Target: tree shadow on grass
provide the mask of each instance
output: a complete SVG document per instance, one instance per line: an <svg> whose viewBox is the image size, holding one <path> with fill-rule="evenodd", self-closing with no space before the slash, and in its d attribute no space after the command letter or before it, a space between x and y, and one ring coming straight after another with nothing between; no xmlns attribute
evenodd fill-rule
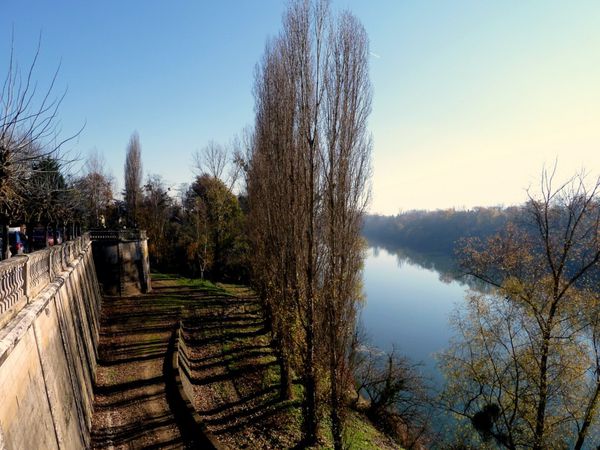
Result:
<svg viewBox="0 0 600 450"><path fill-rule="evenodd" d="M175 424L172 416L169 412L157 415L145 417L143 422L133 422L118 426L114 426L101 430L96 430L92 436L94 448L99 448L117 446L115 447L131 445L147 436L150 431L155 432L163 428L170 428ZM171 437L170 440L174 439L183 442L180 437ZM160 445L164 445L163 441Z"/></svg>
<svg viewBox="0 0 600 450"><path fill-rule="evenodd" d="M269 440L264 430L284 427L288 417L287 411L300 406L300 401L282 401L280 397L280 386L273 378L279 379L279 364L271 344L271 336L262 313L262 309L255 297L242 302L225 304L203 311L196 311L183 322L182 335L189 353L186 362L199 399L203 399L197 406L204 421L213 433L231 442L232 438L241 444L248 435L263 433L263 438ZM239 432L238 439L232 436Z"/></svg>
<svg viewBox="0 0 600 450"><path fill-rule="evenodd" d="M278 374L276 357L270 345L270 337L259 303L255 297L233 297L218 291L207 292L203 287L168 285L158 281L152 294L122 298L112 297L104 299L100 333L99 366L103 372L103 384L95 386L96 400L94 413L112 418L105 424L94 428L92 445L96 448L112 446L155 448L210 448L208 443L204 442L197 423L190 421L190 407L180 396L173 367L174 337L172 330L178 325L181 314L190 314L191 318L185 322L183 335L190 350L189 366L193 380L207 387L226 386L233 395L220 403L214 403L201 412L208 425L221 435L230 435L258 424L273 426L279 425L279 415L287 409L298 407L298 402L282 402L279 398L279 386L272 378ZM142 374L142 367L152 367L154 372Z"/></svg>
<svg viewBox="0 0 600 450"><path fill-rule="evenodd" d="M179 323L182 307L206 308L213 304L226 304L225 295L208 295L199 288L176 288L160 289L149 295L126 297L104 297L101 321L97 382L95 386L94 425L92 432L92 447L97 448L116 447L141 448L209 448L198 442L198 434L191 427L174 389L175 380L172 365L173 348L172 331Z"/></svg>

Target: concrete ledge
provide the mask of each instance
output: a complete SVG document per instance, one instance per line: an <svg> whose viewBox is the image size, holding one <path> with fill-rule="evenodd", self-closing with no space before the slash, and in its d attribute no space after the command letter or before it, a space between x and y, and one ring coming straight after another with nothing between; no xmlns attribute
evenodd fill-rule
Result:
<svg viewBox="0 0 600 450"><path fill-rule="evenodd" d="M174 332L175 348L172 357L172 363L174 370L175 381L179 396L185 404L186 411L189 416L197 431L196 435L203 440L197 443L198 448L214 450L228 450L229 448L218 441L218 439L209 431L198 413L195 409L191 400L185 391L182 381L182 377L186 377L188 382L191 383L190 379L190 375L185 365L180 366L179 361L180 354L179 349L179 343L181 338L180 333L180 327Z"/></svg>

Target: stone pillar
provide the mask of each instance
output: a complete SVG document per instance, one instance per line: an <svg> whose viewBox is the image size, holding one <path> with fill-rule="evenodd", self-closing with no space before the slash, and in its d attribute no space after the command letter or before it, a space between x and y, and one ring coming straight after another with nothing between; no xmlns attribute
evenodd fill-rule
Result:
<svg viewBox="0 0 600 450"><path fill-rule="evenodd" d="M142 230L108 230L103 229L90 231L90 237L92 241L94 261L99 282L105 295L132 295L151 291L150 269L146 233Z"/></svg>

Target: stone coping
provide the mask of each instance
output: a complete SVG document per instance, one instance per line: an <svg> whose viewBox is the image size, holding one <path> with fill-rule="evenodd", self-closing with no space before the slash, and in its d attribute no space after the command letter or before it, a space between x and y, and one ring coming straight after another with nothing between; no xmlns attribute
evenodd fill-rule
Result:
<svg viewBox="0 0 600 450"><path fill-rule="evenodd" d="M180 350L183 344L183 337L181 331L181 321L180 326L173 332L176 334L175 345L175 350L172 357L172 364L174 369L177 387L179 395L186 405L188 411L198 431L202 434L206 441L203 447L212 450L228 450L228 447L224 446L207 428L199 414L195 409L191 400L186 393L182 383L182 377L186 377L191 384L191 379L187 363L188 358L184 350Z"/></svg>

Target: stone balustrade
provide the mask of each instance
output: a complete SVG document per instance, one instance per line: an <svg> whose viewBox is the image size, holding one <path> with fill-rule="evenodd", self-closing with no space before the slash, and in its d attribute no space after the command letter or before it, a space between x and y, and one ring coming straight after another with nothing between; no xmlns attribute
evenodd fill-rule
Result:
<svg viewBox="0 0 600 450"><path fill-rule="evenodd" d="M87 233L82 236L71 241L25 255L19 255L0 262L0 329L26 305L34 299L58 276L67 269L72 262L90 245L90 238Z"/></svg>
<svg viewBox="0 0 600 450"><path fill-rule="evenodd" d="M7 322L8 316L12 316L15 309L22 306L27 301L26 292L26 286L25 282L27 269L27 257L16 257L0 263L0 326Z"/></svg>
<svg viewBox="0 0 600 450"><path fill-rule="evenodd" d="M110 230L106 229L97 229L95 230L90 230L89 237L94 241L102 241L106 240L111 241L136 241L143 240L147 239L146 232L145 230L133 229Z"/></svg>
<svg viewBox="0 0 600 450"><path fill-rule="evenodd" d="M29 261L29 275L28 279L29 283L29 294L31 298L35 298L50 282L53 278L51 270L51 249L49 248L43 250L37 251L28 255Z"/></svg>

